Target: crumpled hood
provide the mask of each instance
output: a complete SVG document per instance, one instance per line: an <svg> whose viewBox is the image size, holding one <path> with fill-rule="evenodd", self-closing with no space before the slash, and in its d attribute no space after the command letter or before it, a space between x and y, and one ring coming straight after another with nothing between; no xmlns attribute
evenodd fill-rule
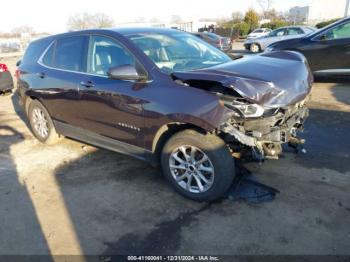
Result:
<svg viewBox="0 0 350 262"><path fill-rule="evenodd" d="M298 102L304 99L310 92L313 81L313 77L310 71L305 58L302 54L291 51L279 51L277 52L265 53L257 55L248 56L223 64L204 69L195 70L184 72L174 72L173 75L177 78L183 81L200 80L214 81L220 83L224 87L233 89L248 101L258 104L262 106L271 108L287 106Z"/></svg>

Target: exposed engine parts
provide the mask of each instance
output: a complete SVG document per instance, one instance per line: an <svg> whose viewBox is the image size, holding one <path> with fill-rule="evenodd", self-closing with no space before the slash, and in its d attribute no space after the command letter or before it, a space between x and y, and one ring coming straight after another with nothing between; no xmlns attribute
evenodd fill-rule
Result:
<svg viewBox="0 0 350 262"><path fill-rule="evenodd" d="M234 116L230 117L227 121L220 126L220 131L224 134L223 139L236 150L238 144L252 149L252 155L256 158L260 160L267 158L270 159L277 159L282 152L282 144L287 143L293 148L301 147L305 141L297 137L298 131L302 131L304 122L308 115L308 110L305 106L304 101L299 103L285 108L274 109L270 111L266 110L267 116L255 118L241 118ZM306 151L301 148L302 153Z"/></svg>

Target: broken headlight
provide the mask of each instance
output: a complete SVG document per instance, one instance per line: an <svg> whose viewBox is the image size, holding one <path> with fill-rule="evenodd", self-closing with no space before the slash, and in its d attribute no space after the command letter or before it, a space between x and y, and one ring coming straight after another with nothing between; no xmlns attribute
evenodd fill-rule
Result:
<svg viewBox="0 0 350 262"><path fill-rule="evenodd" d="M247 103L247 101L238 100L232 101L232 98L227 99L227 96L223 96L222 95L221 100L226 107L238 113L237 116L248 118L259 117L263 115L264 113L264 108L261 106L257 104L251 104Z"/></svg>
<svg viewBox="0 0 350 262"><path fill-rule="evenodd" d="M239 110L246 118L259 117L263 115L264 113L264 108L259 105L255 104L232 104L232 106Z"/></svg>

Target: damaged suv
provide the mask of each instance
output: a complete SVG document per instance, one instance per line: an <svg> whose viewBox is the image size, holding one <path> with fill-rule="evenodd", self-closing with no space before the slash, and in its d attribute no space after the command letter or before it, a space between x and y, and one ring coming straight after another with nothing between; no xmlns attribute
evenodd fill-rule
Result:
<svg viewBox="0 0 350 262"><path fill-rule="evenodd" d="M66 33L38 40L30 44L19 66L18 86L20 101L28 117L33 134L41 142L49 144L56 142L63 136L149 161L154 164L161 163L164 176L177 191L184 196L197 201L209 201L219 198L226 192L235 176L235 158L250 155L260 158L277 158L282 153L282 143L303 143L297 136L308 114L305 102L311 89L313 79L305 59L301 54L294 52L274 52L233 60L227 55L191 34L171 29L148 28L130 29L92 30Z"/></svg>

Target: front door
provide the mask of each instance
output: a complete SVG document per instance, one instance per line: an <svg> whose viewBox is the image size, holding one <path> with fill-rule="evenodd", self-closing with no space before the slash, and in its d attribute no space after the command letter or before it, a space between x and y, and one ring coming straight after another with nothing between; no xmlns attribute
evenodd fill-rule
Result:
<svg viewBox="0 0 350 262"><path fill-rule="evenodd" d="M311 46L306 47L302 50L309 59L309 62L313 71L331 71L340 73L345 72L350 73L350 22L346 22L342 24L330 29L313 38Z"/></svg>
<svg viewBox="0 0 350 262"><path fill-rule="evenodd" d="M98 135L113 139L128 144L143 147L143 129L144 125L143 108L143 101L139 96L147 86L147 83L141 84L134 81L120 80L110 79L107 75L108 70L112 67L129 64L130 65L135 65L136 61L132 54L114 39L104 36L94 35L90 36L87 60L87 74L81 80L79 92L80 94L80 121L81 127Z"/></svg>

